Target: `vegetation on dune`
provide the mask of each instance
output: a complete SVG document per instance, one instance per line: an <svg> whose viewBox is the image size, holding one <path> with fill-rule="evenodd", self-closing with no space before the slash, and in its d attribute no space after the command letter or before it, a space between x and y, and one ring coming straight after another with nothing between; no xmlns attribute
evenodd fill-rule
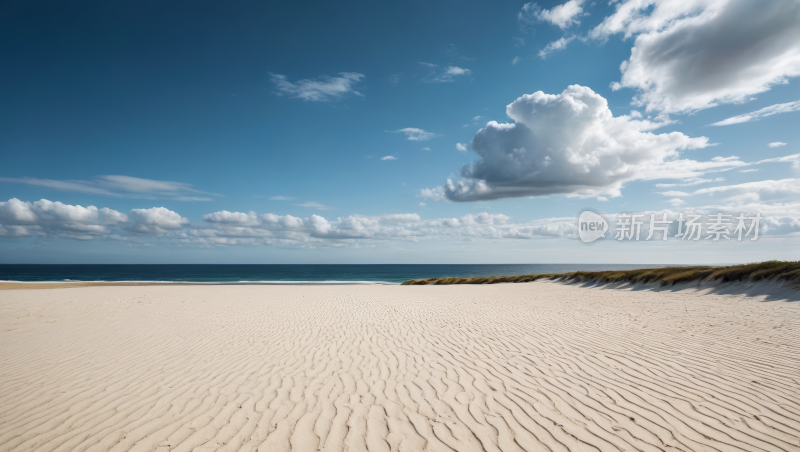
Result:
<svg viewBox="0 0 800 452"><path fill-rule="evenodd" d="M528 275L461 278L437 278L410 280L401 284L406 285L486 284L530 282L543 278L568 282L637 283L659 283L663 286L695 281L719 281L723 282L771 280L786 281L794 285L800 286L800 261L768 261L766 262L729 266L692 266L670 267L621 271L580 271L568 273L556 273Z"/></svg>

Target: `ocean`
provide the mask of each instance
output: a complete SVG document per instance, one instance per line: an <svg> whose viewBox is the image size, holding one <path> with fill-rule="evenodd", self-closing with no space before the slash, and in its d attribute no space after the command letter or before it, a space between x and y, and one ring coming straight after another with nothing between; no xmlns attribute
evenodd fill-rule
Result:
<svg viewBox="0 0 800 452"><path fill-rule="evenodd" d="M219 265L210 264L116 265L75 265L1 264L0 269L0 281L41 282L50 281L147 281L206 282L229 283L319 283L325 282L350 283L363 282L396 284L412 279L449 277L512 276L526 274L558 273L582 270L590 271L623 270L659 267L664 265L586 264L369 264L313 264Z"/></svg>

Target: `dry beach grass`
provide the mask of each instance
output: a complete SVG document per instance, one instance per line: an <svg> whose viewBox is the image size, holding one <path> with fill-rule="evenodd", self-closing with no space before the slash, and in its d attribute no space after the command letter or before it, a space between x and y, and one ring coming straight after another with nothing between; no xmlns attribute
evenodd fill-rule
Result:
<svg viewBox="0 0 800 452"><path fill-rule="evenodd" d="M533 283L480 286L154 286L57 288L52 290L4 290L0 295L0 451L366 451L800 451L800 304L729 295L594 289L541 281Z"/></svg>
<svg viewBox="0 0 800 452"><path fill-rule="evenodd" d="M723 283L773 281L800 284L800 261L793 262L779 261L767 261L765 262L728 266L680 266L618 271L579 271L567 273L560 273L462 278L435 278L411 280L402 284L407 285L487 284L529 282L545 279L569 282L634 283L657 283L662 286L691 282L714 281Z"/></svg>

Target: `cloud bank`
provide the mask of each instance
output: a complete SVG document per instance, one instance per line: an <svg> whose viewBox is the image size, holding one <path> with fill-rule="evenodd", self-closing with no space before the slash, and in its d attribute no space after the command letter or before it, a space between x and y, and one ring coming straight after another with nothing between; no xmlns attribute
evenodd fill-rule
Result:
<svg viewBox="0 0 800 452"><path fill-rule="evenodd" d="M561 238L574 238L574 217L547 218L524 222L515 222L507 215L483 213L458 217L424 219L415 213L391 214L375 216L354 215L332 218L315 215L300 217L270 213L218 211L201 216L204 223L194 224L176 212L162 207L131 210L128 215L109 208L85 207L44 200L25 202L13 198L6 202L0 202L0 238L17 239L28 237L85 240L109 240L148 246L154 245L207 247L245 245L268 245L293 248L342 247L374 246L381 241L417 242L425 240L527 240ZM776 235L800 233L800 202L795 201L800 193L798 178L779 181L765 181L699 190L694 192L664 192L669 196L697 197L703 195L715 197L719 204L690 208L678 197L668 201L683 210L709 213L724 212L761 212L765 217L765 233ZM666 210L670 217L674 219L674 212Z"/></svg>

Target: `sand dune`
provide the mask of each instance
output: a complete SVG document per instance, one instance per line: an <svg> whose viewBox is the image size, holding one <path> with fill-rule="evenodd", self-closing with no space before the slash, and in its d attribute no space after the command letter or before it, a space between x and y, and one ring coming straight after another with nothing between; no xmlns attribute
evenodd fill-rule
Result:
<svg viewBox="0 0 800 452"><path fill-rule="evenodd" d="M44 290L10 290L0 293L0 451L317 451L800 451L800 304L736 296L601 290L541 282L486 286L188 286L91 287Z"/></svg>

